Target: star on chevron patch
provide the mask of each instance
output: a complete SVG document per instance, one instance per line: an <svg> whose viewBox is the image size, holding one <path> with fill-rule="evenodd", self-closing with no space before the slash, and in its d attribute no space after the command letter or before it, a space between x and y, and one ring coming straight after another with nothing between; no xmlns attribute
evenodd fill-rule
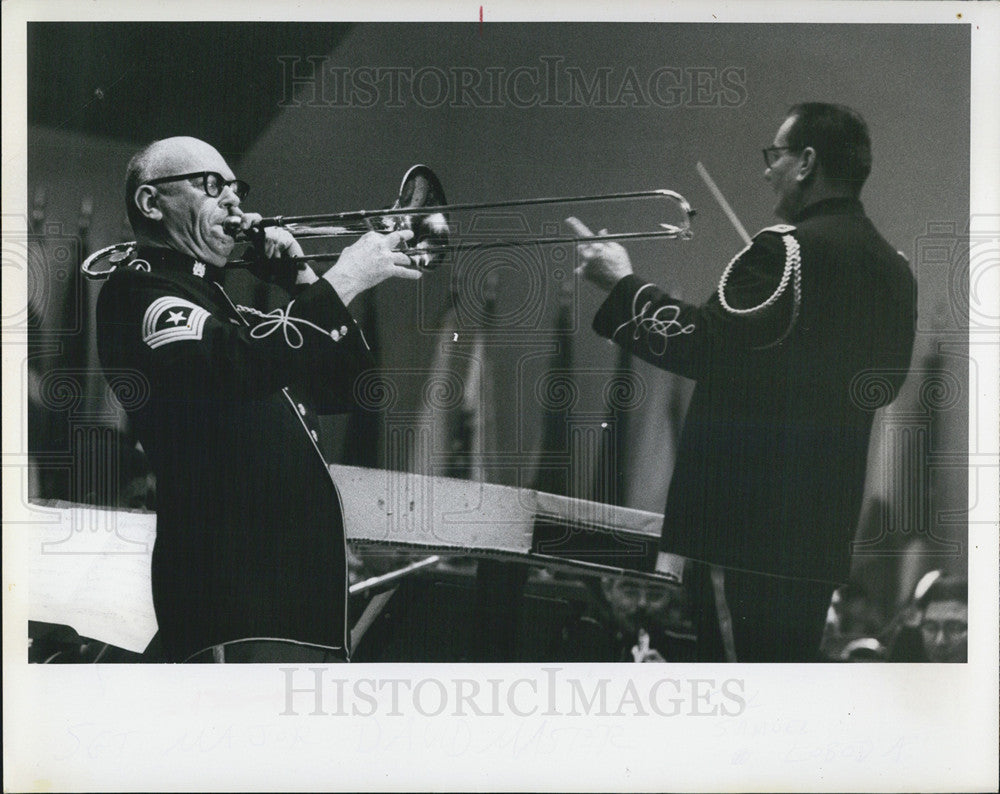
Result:
<svg viewBox="0 0 1000 794"><path fill-rule="evenodd" d="M201 340L204 326L209 316L208 311L183 298L171 296L164 296L153 301L145 312L142 323L142 337L144 342L154 349L171 342L186 340Z"/></svg>

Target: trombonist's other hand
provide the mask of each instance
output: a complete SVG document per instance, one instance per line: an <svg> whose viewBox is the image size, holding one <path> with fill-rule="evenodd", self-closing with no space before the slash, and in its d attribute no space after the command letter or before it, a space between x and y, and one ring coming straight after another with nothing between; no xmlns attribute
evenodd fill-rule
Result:
<svg viewBox="0 0 1000 794"><path fill-rule="evenodd" d="M269 227L264 230L264 256L268 258L300 257L304 255L301 246L291 233L286 229L278 227Z"/></svg>
<svg viewBox="0 0 1000 794"><path fill-rule="evenodd" d="M237 208L238 214L232 215L227 231L234 235L245 232L251 241L251 258L256 260L258 264L250 269L260 278L271 281L289 290L295 285L305 286L316 281L318 277L310 266L304 262L284 262L280 261L304 256L304 252L295 237L286 229L278 227L269 227L263 230L256 228L263 217L257 213L244 213Z"/></svg>
<svg viewBox="0 0 1000 794"><path fill-rule="evenodd" d="M407 229L384 234L376 232L368 232L352 245L344 249L337 261L323 276L334 287L344 304L348 305L357 295L389 278L419 279L422 271L412 268L413 260L409 255L398 250L399 245L413 238L413 231Z"/></svg>
<svg viewBox="0 0 1000 794"><path fill-rule="evenodd" d="M269 227L264 230L264 256L270 260L303 257L304 253L300 245L293 235L286 229L278 227ZM318 280L316 273L306 262L299 262L295 272L294 284L301 286L311 284Z"/></svg>
<svg viewBox="0 0 1000 794"><path fill-rule="evenodd" d="M263 232L263 256L269 259L287 257L303 257L303 252L298 242L288 230L280 227L267 227ZM255 235L259 234L259 230L255 228L263 219L259 213L245 213L238 208L234 207L225 222L226 232L234 236L244 232L252 244L258 239Z"/></svg>
<svg viewBox="0 0 1000 794"><path fill-rule="evenodd" d="M618 243L610 242L587 241L578 243L577 248L581 263L575 272L582 275L594 285L606 291L610 291L620 279L633 273L631 262L626 249ZM583 237L590 237L594 235L589 228L575 217L570 217L565 220L576 234ZM599 234L607 234L606 230L602 230Z"/></svg>

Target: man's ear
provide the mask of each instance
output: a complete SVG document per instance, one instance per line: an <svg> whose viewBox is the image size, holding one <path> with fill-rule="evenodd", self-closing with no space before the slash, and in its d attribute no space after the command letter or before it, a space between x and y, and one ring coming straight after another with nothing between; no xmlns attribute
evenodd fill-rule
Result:
<svg viewBox="0 0 1000 794"><path fill-rule="evenodd" d="M163 215L158 205L158 194L155 188L149 185L140 185L137 189L134 196L134 200L142 215L151 220L157 221L162 220Z"/></svg>
<svg viewBox="0 0 1000 794"><path fill-rule="evenodd" d="M811 147L805 147L800 154L800 164L796 174L797 181L804 182L808 180L818 172L819 163L816 151Z"/></svg>

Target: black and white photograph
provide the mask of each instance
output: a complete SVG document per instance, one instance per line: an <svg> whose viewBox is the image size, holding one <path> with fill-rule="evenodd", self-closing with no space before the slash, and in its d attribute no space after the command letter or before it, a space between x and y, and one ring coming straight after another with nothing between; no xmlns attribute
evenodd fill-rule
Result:
<svg viewBox="0 0 1000 794"><path fill-rule="evenodd" d="M521 6L334 8L256 4L162 9L22 1L4 5L4 554L5 790L995 790L997 782L997 361L1000 350L997 68L1000 16L994 3L687 4L565 11Z"/></svg>

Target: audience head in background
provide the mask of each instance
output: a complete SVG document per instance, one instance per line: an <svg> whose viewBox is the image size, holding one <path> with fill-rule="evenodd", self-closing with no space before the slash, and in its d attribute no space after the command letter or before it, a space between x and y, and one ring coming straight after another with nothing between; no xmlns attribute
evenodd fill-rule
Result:
<svg viewBox="0 0 1000 794"><path fill-rule="evenodd" d="M930 662L967 662L968 630L968 580L957 578L940 578L931 585L918 601L921 612L920 630L926 657Z"/></svg>

